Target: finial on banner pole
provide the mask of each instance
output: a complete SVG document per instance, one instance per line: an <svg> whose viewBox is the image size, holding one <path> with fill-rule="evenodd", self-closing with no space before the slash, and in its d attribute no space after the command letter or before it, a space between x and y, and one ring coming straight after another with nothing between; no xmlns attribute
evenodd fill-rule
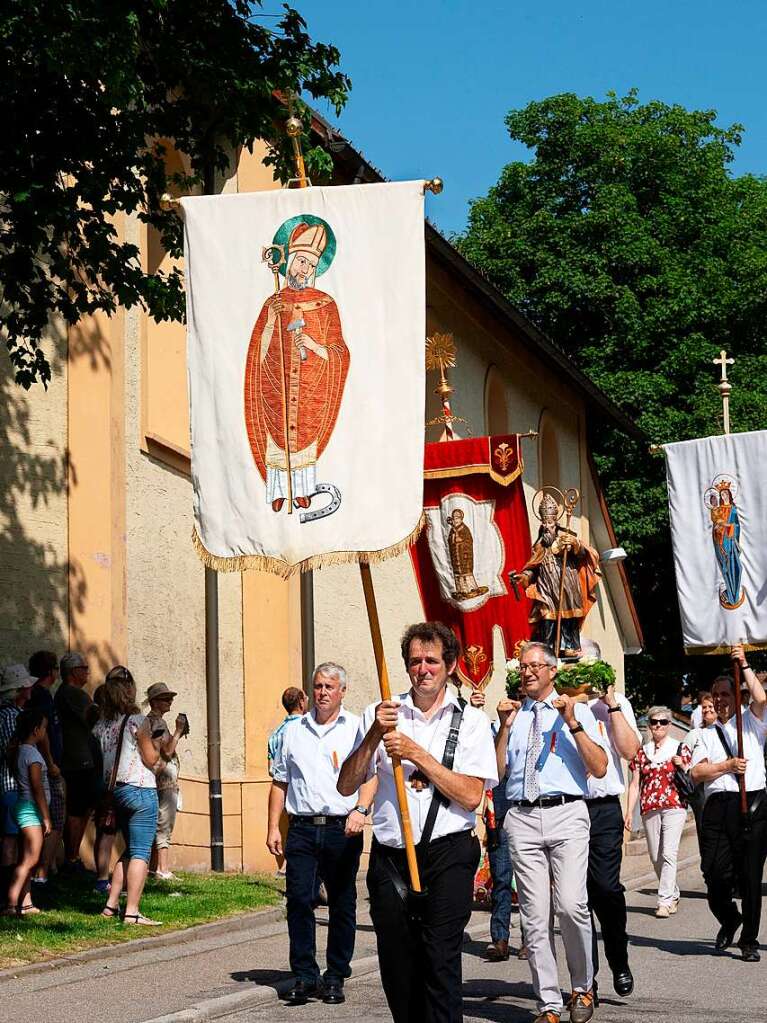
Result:
<svg viewBox="0 0 767 1023"><path fill-rule="evenodd" d="M456 347L452 334L444 334L436 333L426 339L426 370L438 370L440 374L440 381L434 392L439 397L442 408L441 414L428 421L427 426L443 426L443 432L441 440L450 440L457 439L452 427L453 422L466 423L466 420L452 413L450 400L454 389L447 380L446 369L456 368Z"/></svg>
<svg viewBox="0 0 767 1023"><path fill-rule="evenodd" d="M444 181L439 177L435 177L435 178L423 181L423 185L424 195L427 191L431 191L435 195L441 194L444 188Z"/></svg>
<svg viewBox="0 0 767 1023"><path fill-rule="evenodd" d="M722 400L723 408L723 431L727 436L730 432L729 400L732 387L727 375L727 365L734 365L734 358L728 357L726 352L723 348L720 352L719 357L712 360L713 364L720 366L721 374L721 378L718 387Z"/></svg>

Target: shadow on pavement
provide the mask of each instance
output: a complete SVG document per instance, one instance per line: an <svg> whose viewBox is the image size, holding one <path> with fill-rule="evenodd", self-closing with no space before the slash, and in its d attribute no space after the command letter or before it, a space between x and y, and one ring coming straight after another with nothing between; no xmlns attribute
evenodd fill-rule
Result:
<svg viewBox="0 0 767 1023"><path fill-rule="evenodd" d="M705 942L683 939L676 940L670 939L665 939L655 936L646 937L628 934L629 946L657 948L670 954L680 956L700 956L711 957L713 953L713 941Z"/></svg>
<svg viewBox="0 0 767 1023"><path fill-rule="evenodd" d="M251 983L262 986L274 987L276 991L278 985L292 977L292 973L288 970L268 969L254 969L245 971L236 971L230 974L231 978L236 982L245 983Z"/></svg>
<svg viewBox="0 0 767 1023"><path fill-rule="evenodd" d="M529 983L512 983L501 981L483 979L470 981L463 983L464 1018L483 1019L500 1023L530 1023L530 1008L498 1001L503 998L513 998L529 1002L534 1001L534 994Z"/></svg>

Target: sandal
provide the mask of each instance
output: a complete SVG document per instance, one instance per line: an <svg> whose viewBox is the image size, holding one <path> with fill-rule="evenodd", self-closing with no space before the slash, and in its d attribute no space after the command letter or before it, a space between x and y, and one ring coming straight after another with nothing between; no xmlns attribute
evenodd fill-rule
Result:
<svg viewBox="0 0 767 1023"><path fill-rule="evenodd" d="M19 917L27 915L34 915L39 914L43 911L31 904L27 905L18 905L10 904L6 906L1 915L6 916L14 916Z"/></svg>
<svg viewBox="0 0 767 1023"><path fill-rule="evenodd" d="M108 905L105 905L101 912L102 917L111 918L118 917L120 914L119 907L112 907Z"/></svg>
<svg viewBox="0 0 767 1023"><path fill-rule="evenodd" d="M123 923L132 925L153 926L151 927L161 926L162 922L153 920L144 916L145 915L139 913L137 914L125 914L123 917Z"/></svg>

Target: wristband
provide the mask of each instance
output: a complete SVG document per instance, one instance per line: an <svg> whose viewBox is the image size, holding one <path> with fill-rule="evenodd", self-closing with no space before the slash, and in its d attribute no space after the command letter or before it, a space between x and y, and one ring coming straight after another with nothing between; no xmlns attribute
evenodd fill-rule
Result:
<svg viewBox="0 0 767 1023"><path fill-rule="evenodd" d="M574 728L569 728L570 734L574 735L585 730L582 724L578 723Z"/></svg>
<svg viewBox="0 0 767 1023"><path fill-rule="evenodd" d="M617 712L622 712L622 708L619 704L614 707L609 707L608 710L608 714L611 714Z"/></svg>

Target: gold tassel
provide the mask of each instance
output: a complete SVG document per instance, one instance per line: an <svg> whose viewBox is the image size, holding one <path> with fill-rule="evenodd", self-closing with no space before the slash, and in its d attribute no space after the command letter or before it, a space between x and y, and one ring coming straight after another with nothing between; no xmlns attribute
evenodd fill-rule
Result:
<svg viewBox="0 0 767 1023"><path fill-rule="evenodd" d="M314 556L292 565L281 559L260 555L243 555L232 557L220 557L207 550L199 536L195 526L192 533L192 544L198 556L206 566L218 572L240 572L251 570L270 572L286 580L298 572L314 571L327 566L357 563L375 564L400 555L416 542L426 522L426 514L422 512L416 526L407 537L390 547L376 551L343 551Z"/></svg>

